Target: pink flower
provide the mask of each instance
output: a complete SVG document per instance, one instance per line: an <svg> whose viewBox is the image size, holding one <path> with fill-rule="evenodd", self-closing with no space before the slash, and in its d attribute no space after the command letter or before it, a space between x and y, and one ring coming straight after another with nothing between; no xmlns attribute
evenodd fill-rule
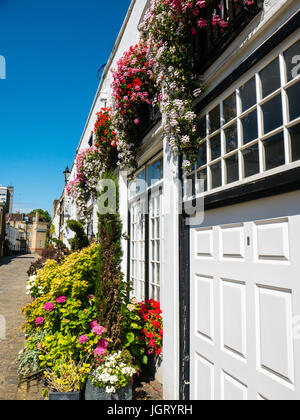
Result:
<svg viewBox="0 0 300 420"><path fill-rule="evenodd" d="M88 340L88 337L85 335L83 335L79 337L79 341L81 344L85 344Z"/></svg>
<svg viewBox="0 0 300 420"><path fill-rule="evenodd" d="M87 296L87 300L90 301L90 300L95 298L95 296L91 294Z"/></svg>
<svg viewBox="0 0 300 420"><path fill-rule="evenodd" d="M54 310L54 304L50 302L48 304L47 302L44 306L44 310L50 312Z"/></svg>
<svg viewBox="0 0 300 420"><path fill-rule="evenodd" d="M105 332L106 332L106 329L103 327L98 325L96 326L93 328L92 327L92 332L99 337L100 336Z"/></svg>
<svg viewBox="0 0 300 420"><path fill-rule="evenodd" d="M90 325L92 329L98 326L98 324L97 320L95 320L92 322L91 323Z"/></svg>
<svg viewBox="0 0 300 420"><path fill-rule="evenodd" d="M94 354L96 358L97 356L99 357L105 354L106 353L106 349L102 347L98 347L94 350Z"/></svg>
<svg viewBox="0 0 300 420"><path fill-rule="evenodd" d="M103 339L101 339L98 344L98 347L101 348L107 349L107 348L109 344L107 340Z"/></svg>
<svg viewBox="0 0 300 420"><path fill-rule="evenodd" d="M39 317L35 319L35 322L37 326L38 326L44 323L44 318L43 317Z"/></svg>
<svg viewBox="0 0 300 420"><path fill-rule="evenodd" d="M137 126L140 122L140 121L138 118L134 120L134 122Z"/></svg>
<svg viewBox="0 0 300 420"><path fill-rule="evenodd" d="M60 303L65 303L66 301L66 297L64 296L60 296L62 297L58 297L56 300L57 303L62 304Z"/></svg>

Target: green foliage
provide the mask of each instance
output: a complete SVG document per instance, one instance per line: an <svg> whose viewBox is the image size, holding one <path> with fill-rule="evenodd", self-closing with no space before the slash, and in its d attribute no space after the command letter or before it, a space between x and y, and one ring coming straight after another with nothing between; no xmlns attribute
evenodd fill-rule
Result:
<svg viewBox="0 0 300 420"><path fill-rule="evenodd" d="M80 390L84 387L86 380L91 368L91 365L83 360L77 363L71 358L63 357L63 360L59 360L51 371L50 369L44 372L44 376L47 380L48 386L51 390L58 392L76 392Z"/></svg>
<svg viewBox="0 0 300 420"><path fill-rule="evenodd" d="M97 316L100 324L107 328L109 337L111 338L116 347L121 344L121 340L124 317L123 307L128 300L129 285L125 282L121 269L122 250L121 246L122 230L122 225L117 208L117 212L112 211L106 214L98 214L99 226L98 233L99 246L97 278L95 293L97 310ZM116 201L118 206L119 200L119 194L117 181L112 172L108 172L103 175L103 179L111 180L115 183L116 189ZM107 191L103 190L99 195L99 199Z"/></svg>
<svg viewBox="0 0 300 420"><path fill-rule="evenodd" d="M44 339L46 335L46 331L42 331L36 333L29 337L24 349L22 351L17 357L16 362L18 365L18 375L23 378L34 375L38 374L41 370L39 355L40 357L40 349L39 347Z"/></svg>
<svg viewBox="0 0 300 420"><path fill-rule="evenodd" d="M144 342L140 339L143 326L142 320L138 313L137 306L131 303L123 308L124 314L124 319L122 339L122 343L123 347L129 350L132 355L135 359L135 363L141 368L143 364L147 364L148 360L147 356L145 354L145 349Z"/></svg>
<svg viewBox="0 0 300 420"><path fill-rule="evenodd" d="M34 209L28 214L31 215L35 215L37 211L40 215L41 219L46 222L50 225L52 221L52 219L48 211L47 210L39 209Z"/></svg>
<svg viewBox="0 0 300 420"><path fill-rule="evenodd" d="M30 334L36 330L35 320L39 317L45 318L45 323L44 327L49 328L52 332L52 325L55 325L54 317L58 308L62 317L66 318L72 315L72 310L77 311L73 317L76 321L82 310L89 310L91 302L87 300L87 296L94 292L96 277L96 262L99 249L98 245L93 245L83 250L76 252L66 257L64 261L60 263L52 260L48 260L43 268L38 271L35 281L35 288L40 292L34 296L34 301L23 308L23 313L26 315L27 321L24 327L26 332ZM44 311L44 305L49 302L55 304L55 311L48 313ZM56 299L64 295L68 299L66 305L60 305L56 303Z"/></svg>
<svg viewBox="0 0 300 420"><path fill-rule="evenodd" d="M75 220L68 220L67 223L67 227L75 233L75 237L74 238L70 240L70 243L72 251L80 250L88 246L89 244L89 240L84 230L83 224Z"/></svg>

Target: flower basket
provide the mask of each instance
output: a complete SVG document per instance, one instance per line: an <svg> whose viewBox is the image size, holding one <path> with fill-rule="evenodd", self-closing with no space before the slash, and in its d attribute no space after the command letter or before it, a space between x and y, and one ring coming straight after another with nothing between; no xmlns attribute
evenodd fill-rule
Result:
<svg viewBox="0 0 300 420"><path fill-rule="evenodd" d="M85 392L85 400L94 401L94 400L111 401L131 401L133 394L132 388L132 384L130 383L125 387L119 389L114 393L107 393L105 387L101 388L92 384L90 380L88 380L86 385Z"/></svg>
<svg viewBox="0 0 300 420"><path fill-rule="evenodd" d="M62 392L58 392L50 391L49 394L49 400L52 401L64 401L62 400L71 401L78 401L83 399L83 396L81 391L75 392L68 392L64 393Z"/></svg>

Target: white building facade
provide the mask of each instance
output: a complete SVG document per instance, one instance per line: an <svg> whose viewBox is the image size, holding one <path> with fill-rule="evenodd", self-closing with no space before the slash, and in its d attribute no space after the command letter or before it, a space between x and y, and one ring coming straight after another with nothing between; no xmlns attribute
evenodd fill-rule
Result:
<svg viewBox="0 0 300 420"><path fill-rule="evenodd" d="M185 181L181 168L181 158L172 156L160 122L155 122L143 139L136 177L145 181L148 187L136 194L129 194L126 172L119 172L121 219L129 240L123 240L123 271L134 286L135 295L140 299L151 298L161 301L164 317L164 354L158 377L163 382L165 399L225 400L300 399L300 341L298 328L300 309L299 257L300 243L300 110L299 105L300 83L300 0L266 0L258 2L261 9L222 51L204 64L203 78L206 90L195 106L198 116L198 128L203 138L197 166L189 178L194 180L192 189L183 191L177 186ZM77 152L93 144L92 133L99 109L111 104L111 72L124 52L139 39L138 26L149 3L145 0L133 0L114 48L105 69L80 142ZM97 205L89 201L89 232L97 233ZM76 203L69 201L68 218L76 218ZM197 190L197 179L204 180L204 193ZM70 179L77 177L73 165ZM182 194L185 211L180 211ZM189 217L189 209L194 209L194 218ZM65 240L70 239L65 229Z"/></svg>

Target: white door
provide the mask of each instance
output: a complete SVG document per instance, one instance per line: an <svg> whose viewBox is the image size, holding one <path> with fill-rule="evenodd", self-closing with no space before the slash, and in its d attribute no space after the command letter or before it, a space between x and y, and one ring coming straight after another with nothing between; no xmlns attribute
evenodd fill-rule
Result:
<svg viewBox="0 0 300 420"><path fill-rule="evenodd" d="M238 223L191 229L191 399L196 400L285 400L300 399L300 239L300 216Z"/></svg>

